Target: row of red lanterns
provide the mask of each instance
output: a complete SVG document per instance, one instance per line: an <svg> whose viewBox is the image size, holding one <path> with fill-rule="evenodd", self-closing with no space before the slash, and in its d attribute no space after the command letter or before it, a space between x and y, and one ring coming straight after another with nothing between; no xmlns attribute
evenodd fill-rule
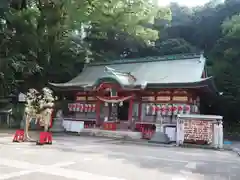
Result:
<svg viewBox="0 0 240 180"><path fill-rule="evenodd" d="M96 108L95 104L88 104L74 103L70 103L69 105L68 103L68 107L69 111L76 112L95 112Z"/></svg>
<svg viewBox="0 0 240 180"><path fill-rule="evenodd" d="M181 104L157 104L159 105L153 104L148 104L146 107L146 113L149 114L154 115L158 114L165 115L171 115L184 114L182 113L186 114L190 114L191 108L191 106L186 104L185 105Z"/></svg>

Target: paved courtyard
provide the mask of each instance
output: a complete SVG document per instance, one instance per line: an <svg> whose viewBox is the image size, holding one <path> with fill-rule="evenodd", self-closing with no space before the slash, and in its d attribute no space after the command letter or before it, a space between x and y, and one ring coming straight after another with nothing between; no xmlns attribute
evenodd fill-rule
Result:
<svg viewBox="0 0 240 180"><path fill-rule="evenodd" d="M127 145L121 144L116 141L106 139L71 136L58 136L54 138L55 141L53 145L37 146L33 143L11 143L12 137L8 136L0 136L0 180L44 180L71 180L69 179L86 180L156 180L162 179L165 180L239 180L240 176L240 158L234 153L226 151L216 151L200 149L167 148L161 147L151 147L136 145Z"/></svg>

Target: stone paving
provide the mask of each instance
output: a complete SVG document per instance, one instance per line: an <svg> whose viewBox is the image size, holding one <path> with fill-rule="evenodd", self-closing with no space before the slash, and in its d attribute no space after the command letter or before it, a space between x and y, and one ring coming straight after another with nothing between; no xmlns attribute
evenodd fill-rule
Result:
<svg viewBox="0 0 240 180"><path fill-rule="evenodd" d="M11 143L12 137L7 135L0 137L0 180L26 180L31 179L38 180L42 179L51 180L65 180L69 179L86 180L157 180L161 179L168 180L238 180L240 176L240 159L235 153L228 151L217 151L201 149L196 149L156 147L151 147L136 145L120 144L116 141L107 139L99 138L68 136L55 136L53 145L37 146L33 143Z"/></svg>

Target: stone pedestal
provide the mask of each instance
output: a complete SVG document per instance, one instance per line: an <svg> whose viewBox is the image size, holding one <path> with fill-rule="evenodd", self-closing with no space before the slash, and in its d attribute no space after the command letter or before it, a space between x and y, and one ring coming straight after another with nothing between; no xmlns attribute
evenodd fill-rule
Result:
<svg viewBox="0 0 240 180"><path fill-rule="evenodd" d="M63 119L61 118L58 118L54 119L52 128L49 130L52 132L64 132L65 130L63 126Z"/></svg>

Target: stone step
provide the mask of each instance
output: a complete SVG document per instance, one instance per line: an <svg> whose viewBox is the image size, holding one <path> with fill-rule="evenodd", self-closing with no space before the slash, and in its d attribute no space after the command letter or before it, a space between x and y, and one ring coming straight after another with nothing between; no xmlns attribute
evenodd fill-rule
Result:
<svg viewBox="0 0 240 180"><path fill-rule="evenodd" d="M168 136L163 132L158 132L154 133L154 134L151 139L150 141L149 139L149 142L154 143L170 143L171 142Z"/></svg>
<svg viewBox="0 0 240 180"><path fill-rule="evenodd" d="M123 131L111 131L107 130L93 129L84 129L78 134L81 135L89 136L106 137L115 138L124 139L133 140L137 140L141 139L142 135L140 132Z"/></svg>

